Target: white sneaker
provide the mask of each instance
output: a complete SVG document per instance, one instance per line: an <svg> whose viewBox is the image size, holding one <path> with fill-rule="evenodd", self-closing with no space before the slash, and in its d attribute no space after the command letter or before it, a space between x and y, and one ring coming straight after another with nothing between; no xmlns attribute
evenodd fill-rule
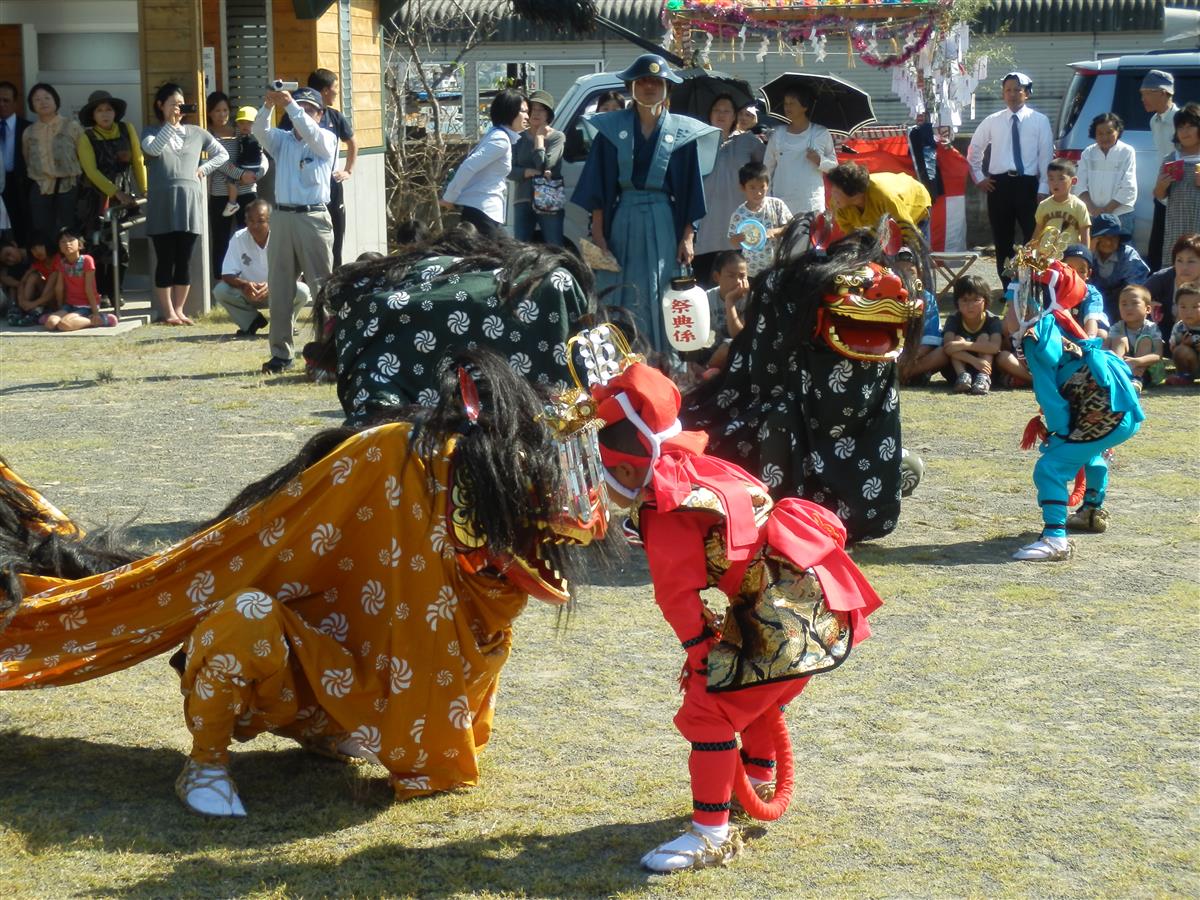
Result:
<svg viewBox="0 0 1200 900"><path fill-rule="evenodd" d="M689 827L681 836L654 849L641 857L641 864L650 871L663 874L689 869L701 869L716 866L723 866L741 854L743 847L740 831L730 825L727 837L716 845L706 836L698 832L693 825Z"/></svg>
<svg viewBox="0 0 1200 900"><path fill-rule="evenodd" d="M1017 560L1032 561L1060 561L1070 559L1074 549L1066 538L1046 537L1021 548L1013 554L1012 558Z"/></svg>
<svg viewBox="0 0 1200 900"><path fill-rule="evenodd" d="M227 768L222 766L205 766L189 758L176 782L176 792L186 807L197 814L215 817L245 817L246 813Z"/></svg>
<svg viewBox="0 0 1200 900"><path fill-rule="evenodd" d="M231 201L227 203L222 212L222 217L231 217L237 214L240 207L240 205L236 202Z"/></svg>

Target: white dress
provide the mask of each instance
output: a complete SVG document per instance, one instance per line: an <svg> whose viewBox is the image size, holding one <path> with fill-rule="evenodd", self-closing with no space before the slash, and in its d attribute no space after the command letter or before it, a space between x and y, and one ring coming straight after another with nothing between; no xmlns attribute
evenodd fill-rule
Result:
<svg viewBox="0 0 1200 900"><path fill-rule="evenodd" d="M1118 140L1106 155L1095 142L1090 145L1082 152L1077 171L1078 180L1072 191L1077 195L1088 193L1094 206L1103 207L1114 199L1119 205L1112 213L1118 217L1133 211L1138 192L1137 187L1135 152L1131 146Z"/></svg>
<svg viewBox="0 0 1200 900"><path fill-rule="evenodd" d="M771 179L771 193L784 201L794 215L800 216L810 212L823 212L825 208L824 174L837 166L837 160L833 139L828 129L811 122L803 132L793 134L783 127L775 129L771 134L767 147L764 161ZM815 165L806 157L809 149L816 150L821 158L819 165Z"/></svg>

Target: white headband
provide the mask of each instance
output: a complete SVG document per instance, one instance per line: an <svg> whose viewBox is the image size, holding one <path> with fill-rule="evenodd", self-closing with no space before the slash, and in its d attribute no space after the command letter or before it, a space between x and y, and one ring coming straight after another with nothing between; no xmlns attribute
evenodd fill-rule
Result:
<svg viewBox="0 0 1200 900"><path fill-rule="evenodd" d="M635 410L626 392L621 392L614 397L628 419L650 443L650 460L644 480L639 489L633 490L621 484L605 468L605 480L609 486L628 499L636 499L641 489L649 483L653 475L653 468L661 453L661 442L681 433L682 425L678 418L666 429L660 432L654 432Z"/></svg>

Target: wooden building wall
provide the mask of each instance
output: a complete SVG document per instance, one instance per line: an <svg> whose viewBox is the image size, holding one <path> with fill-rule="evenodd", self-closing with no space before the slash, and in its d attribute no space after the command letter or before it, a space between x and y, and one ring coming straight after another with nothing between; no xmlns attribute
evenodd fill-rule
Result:
<svg viewBox="0 0 1200 900"><path fill-rule="evenodd" d="M25 92L22 65L22 37L20 25L0 25L0 81L9 81L16 85L17 93L18 109L23 110L25 105L24 96Z"/></svg>
<svg viewBox="0 0 1200 900"><path fill-rule="evenodd" d="M352 77L354 126L360 148L374 148L383 146L382 63L380 40L379 0L351 0L352 73L342 73L342 78Z"/></svg>
<svg viewBox="0 0 1200 900"><path fill-rule="evenodd" d="M203 47L214 47L215 57L215 67L216 83L213 90L227 91L224 83L223 62L226 42L221 30L220 0L202 0L201 9L203 32Z"/></svg>
<svg viewBox="0 0 1200 900"><path fill-rule="evenodd" d="M311 71L317 67L317 34L314 21L296 19L292 0L272 0L272 34L275 75L281 79L296 81L303 85ZM332 7L323 18L333 15L334 27L336 31L336 9Z"/></svg>
<svg viewBox="0 0 1200 900"><path fill-rule="evenodd" d="M204 103L201 51L203 33L201 5L193 0L141 0L138 5L138 32L145 117L148 123L155 121L153 98L158 86L167 81L173 81L183 85L186 102L199 104L201 113L188 121L204 125L203 107Z"/></svg>

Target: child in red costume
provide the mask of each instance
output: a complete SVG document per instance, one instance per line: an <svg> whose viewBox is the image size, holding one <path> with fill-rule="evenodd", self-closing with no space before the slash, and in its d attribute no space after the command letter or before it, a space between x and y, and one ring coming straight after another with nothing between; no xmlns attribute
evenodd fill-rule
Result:
<svg viewBox="0 0 1200 900"><path fill-rule="evenodd" d="M741 758L747 778L761 800L772 798L778 747L788 748L782 708L802 691L809 676L835 668L870 631L865 618L881 604L880 599L843 550L846 532L837 518L822 507L794 497L774 504L765 486L736 465L705 455L706 434L682 431L677 417L681 396L672 382L656 370L637 362L592 392L603 427L599 434L601 456L613 500L628 508L646 551L657 602L687 654L683 684L684 700L674 722L692 748L689 763L693 796L693 825L680 837L646 853L641 863L655 873L726 863L741 850L741 839L729 824L731 797L739 773L737 735L741 734ZM716 585L731 599L728 609L718 616L704 605L699 591Z"/></svg>

